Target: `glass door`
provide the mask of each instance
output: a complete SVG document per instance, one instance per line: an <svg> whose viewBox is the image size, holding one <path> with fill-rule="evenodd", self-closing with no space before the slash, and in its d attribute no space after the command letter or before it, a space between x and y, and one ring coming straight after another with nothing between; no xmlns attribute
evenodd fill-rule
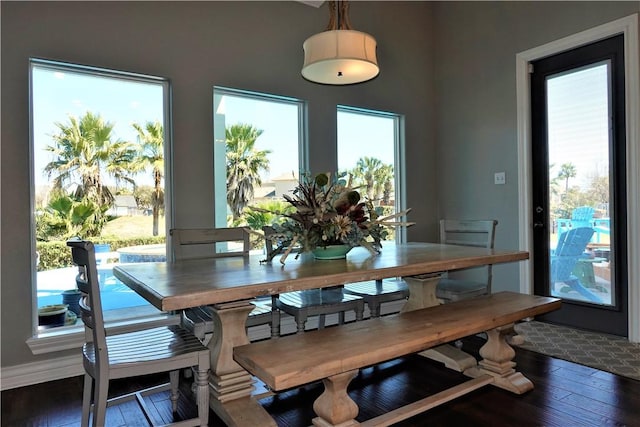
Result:
<svg viewBox="0 0 640 427"><path fill-rule="evenodd" d="M627 336L627 316L625 185L624 93L623 38L618 36L533 62L532 88L532 116L534 195L534 277L536 293L563 298L563 309L544 317L550 321Z"/></svg>

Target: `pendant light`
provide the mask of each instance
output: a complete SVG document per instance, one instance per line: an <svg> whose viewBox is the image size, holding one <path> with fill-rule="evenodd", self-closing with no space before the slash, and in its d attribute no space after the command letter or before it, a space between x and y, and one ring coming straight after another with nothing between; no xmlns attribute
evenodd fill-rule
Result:
<svg viewBox="0 0 640 427"><path fill-rule="evenodd" d="M311 36L303 43L304 55L304 63L301 73L304 78L315 83L334 85L344 85L358 83L370 80L379 74L379 69L376 57L376 40L369 34L351 29L348 13L349 6L347 1L329 1L330 21L326 31Z"/></svg>

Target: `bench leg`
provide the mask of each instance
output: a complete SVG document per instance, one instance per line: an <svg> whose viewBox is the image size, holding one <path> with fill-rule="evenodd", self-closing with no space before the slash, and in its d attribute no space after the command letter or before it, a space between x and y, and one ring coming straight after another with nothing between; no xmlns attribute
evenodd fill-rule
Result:
<svg viewBox="0 0 640 427"><path fill-rule="evenodd" d="M514 369L516 364L513 360L516 351L507 343L507 337L513 329L513 325L507 325L502 327L497 328L487 331L487 342L480 348L480 356L484 359L479 362L477 367L470 368L464 371L465 375L476 378L482 375L488 374L494 377L493 385L497 386L517 394L521 394L533 389L533 383L522 374Z"/></svg>
<svg viewBox="0 0 640 427"><path fill-rule="evenodd" d="M441 276L430 274L419 276L408 276L404 278L410 291L408 301L401 310L401 312L407 312L429 307L436 306L440 304L436 296L436 288ZM476 359L459 348L446 344L418 353L422 356L445 364L447 368L460 372L462 372L477 365Z"/></svg>
<svg viewBox="0 0 640 427"><path fill-rule="evenodd" d="M322 379L325 389L322 395L313 403L313 409L318 416L312 420L313 425L317 427L343 427L354 426L359 424L355 419L359 410L357 404L347 395L347 388L352 379L357 375L358 371L357 369Z"/></svg>

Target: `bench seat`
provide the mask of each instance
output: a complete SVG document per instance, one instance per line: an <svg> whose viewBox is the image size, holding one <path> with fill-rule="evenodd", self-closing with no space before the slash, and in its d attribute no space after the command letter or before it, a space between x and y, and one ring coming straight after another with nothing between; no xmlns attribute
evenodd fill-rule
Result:
<svg viewBox="0 0 640 427"><path fill-rule="evenodd" d="M355 323L241 346L234 349L234 359L274 391L279 391L321 380L325 382L325 392L313 406L319 418L314 419L314 425L337 425L355 419L354 408L345 408L346 386L359 369L410 354L481 332L488 332L488 341L479 354L485 359L478 366L466 370L464 374L476 378L490 376L493 384L519 394L532 388L531 382L514 370L515 363L511 361L515 353L503 337L505 328L522 319L542 314L560 308L560 300L556 298L534 296L508 292L501 292L490 295Z"/></svg>

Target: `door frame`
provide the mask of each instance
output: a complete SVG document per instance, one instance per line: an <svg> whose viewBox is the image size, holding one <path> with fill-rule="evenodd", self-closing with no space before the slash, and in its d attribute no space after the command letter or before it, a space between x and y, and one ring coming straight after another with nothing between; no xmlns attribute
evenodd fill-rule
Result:
<svg viewBox="0 0 640 427"><path fill-rule="evenodd" d="M634 14L567 37L516 54L517 135L518 143L519 248L533 254L531 178L531 131L530 66L532 61L568 50L619 34L624 34L626 108L627 180L628 285L629 314L628 318L629 342L640 342L640 262L636 262L640 257L640 130L638 122L640 115L640 88L639 37L638 30L639 14ZM533 260L526 263L520 263L520 292L528 294L533 294Z"/></svg>

